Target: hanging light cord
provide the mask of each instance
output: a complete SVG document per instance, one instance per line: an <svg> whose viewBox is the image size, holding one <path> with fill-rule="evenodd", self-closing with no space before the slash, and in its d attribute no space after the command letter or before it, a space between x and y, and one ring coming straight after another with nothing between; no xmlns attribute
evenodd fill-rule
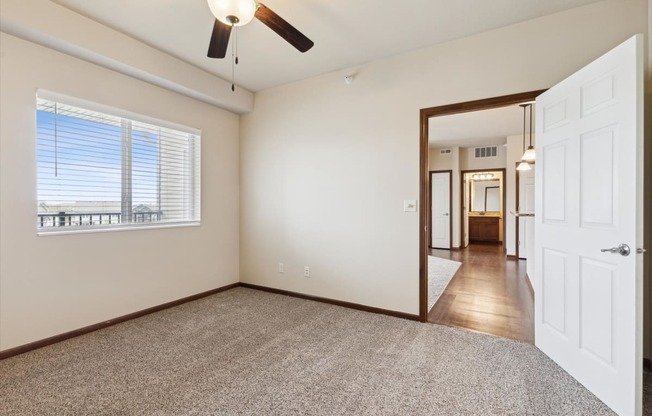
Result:
<svg viewBox="0 0 652 416"><path fill-rule="evenodd" d="M526 123L526 106L523 106L524 113L523 124L523 153L525 150L525 141Z"/></svg>
<svg viewBox="0 0 652 416"><path fill-rule="evenodd" d="M530 114L530 128L529 143L529 147L532 147L532 104L529 104Z"/></svg>

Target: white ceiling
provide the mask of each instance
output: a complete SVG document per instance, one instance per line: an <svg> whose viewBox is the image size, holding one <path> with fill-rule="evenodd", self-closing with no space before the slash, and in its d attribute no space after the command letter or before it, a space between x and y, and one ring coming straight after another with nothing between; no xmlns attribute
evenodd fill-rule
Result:
<svg viewBox="0 0 652 416"><path fill-rule="evenodd" d="M492 109L458 114L447 116L429 118L429 146L435 148L458 147L472 147L484 145L505 144L507 136L523 135L523 108L516 105ZM529 113L528 111L526 125L526 137L529 137Z"/></svg>
<svg viewBox="0 0 652 416"><path fill-rule="evenodd" d="M240 62L236 70L236 83L252 91L256 91L337 70L351 68L370 61L523 21L594 2L599 0L412 0L263 0L266 5L296 27L315 42L315 46L305 54L301 54L257 20L239 29L238 39ZM214 19L205 0L51 0L225 79L231 79L230 49L225 60L208 59L206 55Z"/></svg>

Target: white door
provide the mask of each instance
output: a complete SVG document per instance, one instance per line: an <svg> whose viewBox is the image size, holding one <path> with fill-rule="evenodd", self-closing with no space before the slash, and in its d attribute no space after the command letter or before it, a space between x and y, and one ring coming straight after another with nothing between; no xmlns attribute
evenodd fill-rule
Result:
<svg viewBox="0 0 652 416"><path fill-rule="evenodd" d="M535 195L534 181L535 175L534 170L536 166L532 165L532 169L525 171L517 171L519 178L519 202L518 213L534 213ZM533 221L533 217L522 216L524 217L516 217L519 222L519 258L527 260L529 252L533 243L532 235Z"/></svg>
<svg viewBox="0 0 652 416"><path fill-rule="evenodd" d="M450 249L450 229L451 225L450 220L450 172L438 172L431 175L431 219L432 223L431 236L431 247L438 248Z"/></svg>
<svg viewBox="0 0 652 416"><path fill-rule="evenodd" d="M642 255L636 253L642 242L642 156L643 38L638 34L541 95L536 101L537 157L535 219L535 337L537 346L605 403L620 415L640 415L642 411ZM632 249L629 256L600 250L626 244Z"/></svg>

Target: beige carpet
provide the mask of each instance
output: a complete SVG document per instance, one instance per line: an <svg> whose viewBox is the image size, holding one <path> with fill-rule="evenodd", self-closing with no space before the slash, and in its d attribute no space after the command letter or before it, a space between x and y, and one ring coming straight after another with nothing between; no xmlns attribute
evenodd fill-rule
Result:
<svg viewBox="0 0 652 416"><path fill-rule="evenodd" d="M441 295L461 265L462 263L455 261L434 256L428 256L428 311L430 311Z"/></svg>
<svg viewBox="0 0 652 416"><path fill-rule="evenodd" d="M612 412L532 345L436 325L419 323L242 288L229 291L18 356L0 362L0 415L487 415L606 415Z"/></svg>

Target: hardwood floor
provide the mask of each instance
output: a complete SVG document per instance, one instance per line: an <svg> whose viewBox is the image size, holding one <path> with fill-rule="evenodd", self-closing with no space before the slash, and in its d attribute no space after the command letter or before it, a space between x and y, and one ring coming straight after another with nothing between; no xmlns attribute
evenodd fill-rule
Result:
<svg viewBox="0 0 652 416"><path fill-rule="evenodd" d="M468 329L475 331L513 339L530 343L534 343L534 325L533 320L534 308L533 297L527 282L525 261L506 260L502 250L502 245L491 245L471 244L465 250L457 251L430 249L430 255L462 262L461 266L447 287L429 313L429 322Z"/></svg>

